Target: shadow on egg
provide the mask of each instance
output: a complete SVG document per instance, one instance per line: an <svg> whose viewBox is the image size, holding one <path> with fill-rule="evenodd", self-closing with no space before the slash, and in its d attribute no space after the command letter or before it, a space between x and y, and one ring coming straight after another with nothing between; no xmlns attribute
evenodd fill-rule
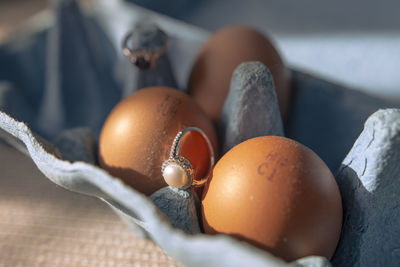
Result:
<svg viewBox="0 0 400 267"><path fill-rule="evenodd" d="M243 235L239 233L235 233L229 232L231 233L225 233L223 234L227 234L231 237L235 238L237 241L244 242L253 246L259 249L264 252L267 251L277 257L283 257L278 253L274 253L274 249L272 247L266 246L254 240L250 239ZM204 223L207 224L208 229L208 233L206 234L217 235L221 235L221 233L217 231L211 226L207 223L207 219L202 220L202 231L204 231ZM284 259L287 260L289 259Z"/></svg>
<svg viewBox="0 0 400 267"><path fill-rule="evenodd" d="M127 185L135 189L140 188L142 193L149 195L153 193L153 189L149 188L149 184L151 185L152 179L148 176L141 173L131 168L126 168L114 166L110 165L106 163L100 154L98 158L99 160L99 165L110 174L115 177L119 178ZM164 186L167 186L166 182Z"/></svg>

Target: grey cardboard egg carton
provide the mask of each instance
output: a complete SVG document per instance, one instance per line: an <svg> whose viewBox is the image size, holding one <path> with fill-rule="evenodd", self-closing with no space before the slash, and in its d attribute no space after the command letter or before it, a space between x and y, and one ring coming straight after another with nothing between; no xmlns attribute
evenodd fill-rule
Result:
<svg viewBox="0 0 400 267"><path fill-rule="evenodd" d="M292 71L293 98L287 122L281 122L272 76L267 67L257 62L247 62L240 65L233 74L230 91L225 104L219 130L220 141L224 151L249 138L262 135L284 135L300 142L314 150L326 163L335 175L343 198L344 216L342 235L336 252L331 262L321 257L308 257L288 263L250 245L227 236L210 236L199 233L198 201L192 192L166 187L147 197L128 187L97 166L97 138L103 121L111 109L124 95L147 85L169 85L176 82L178 89L184 90L191 63L197 50L208 35L201 30L122 2L97 1L96 5L81 7L74 1L54 1L55 16L49 27L16 38L0 46L0 129L1 138L27 154L51 181L69 190L97 197L109 204L137 235L150 238L178 261L189 266L333 266L390 266L400 263L399 241L400 237L400 116L399 103L391 103L311 76L298 71ZM171 47L152 73L133 68L120 52L120 43L124 34L140 22L156 23L171 37ZM157 75L157 79L148 78Z"/></svg>

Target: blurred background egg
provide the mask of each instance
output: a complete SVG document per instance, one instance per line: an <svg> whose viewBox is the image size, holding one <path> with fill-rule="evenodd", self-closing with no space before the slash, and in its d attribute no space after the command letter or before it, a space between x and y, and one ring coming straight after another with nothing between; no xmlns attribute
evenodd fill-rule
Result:
<svg viewBox="0 0 400 267"><path fill-rule="evenodd" d="M232 74L235 68L241 63L247 61L259 61L266 65L273 75L282 116L286 119L286 114L289 107L290 95L290 74L288 70L285 66L278 52L267 38L254 29L246 26L231 26L222 29L213 34L203 46L198 55L193 66L189 80L188 89L189 93L194 97L197 102L206 112L214 122L218 122L221 114L224 102L229 90Z"/></svg>
<svg viewBox="0 0 400 267"><path fill-rule="evenodd" d="M318 255L331 258L337 245L341 231L342 215L341 197L335 179L326 165L314 152L297 142L283 137L265 136L251 139L239 144L224 155L217 163L213 171L213 175L204 189L202 199L202 212L203 226L206 233L211 234L223 233L231 235L266 250L288 261L311 255Z"/></svg>
<svg viewBox="0 0 400 267"><path fill-rule="evenodd" d="M112 175L120 178L127 184L139 191L148 195L167 185L161 174L161 164L168 158L173 140L178 132L189 126L195 126L203 130L209 138L215 150L217 146L216 135L212 123L199 106L187 95L174 89L165 87L149 87L138 91L120 102L112 111L108 117L101 131L99 142L99 164ZM196 152L196 146L191 149L186 148L185 156L189 157ZM200 160L199 165L205 165L205 160L196 156L194 163Z"/></svg>

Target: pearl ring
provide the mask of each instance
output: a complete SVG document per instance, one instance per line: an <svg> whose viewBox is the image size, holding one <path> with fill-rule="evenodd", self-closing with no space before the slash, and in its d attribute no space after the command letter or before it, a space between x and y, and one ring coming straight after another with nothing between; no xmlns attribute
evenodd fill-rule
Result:
<svg viewBox="0 0 400 267"><path fill-rule="evenodd" d="M174 139L170 152L170 156L162 165L161 171L165 181L169 185L176 188L185 189L191 186L201 186L208 180L215 160L212 144L206 134L200 129L196 127L188 127L178 133Z"/></svg>

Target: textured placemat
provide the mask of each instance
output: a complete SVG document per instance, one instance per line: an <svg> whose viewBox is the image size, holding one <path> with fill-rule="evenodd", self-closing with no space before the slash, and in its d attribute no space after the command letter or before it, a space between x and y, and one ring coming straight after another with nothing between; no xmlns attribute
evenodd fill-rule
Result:
<svg viewBox="0 0 400 267"><path fill-rule="evenodd" d="M36 168L31 159L0 142L0 266L177 266L176 262L152 242L135 236L108 206L97 199L70 192L59 187L52 183Z"/></svg>

